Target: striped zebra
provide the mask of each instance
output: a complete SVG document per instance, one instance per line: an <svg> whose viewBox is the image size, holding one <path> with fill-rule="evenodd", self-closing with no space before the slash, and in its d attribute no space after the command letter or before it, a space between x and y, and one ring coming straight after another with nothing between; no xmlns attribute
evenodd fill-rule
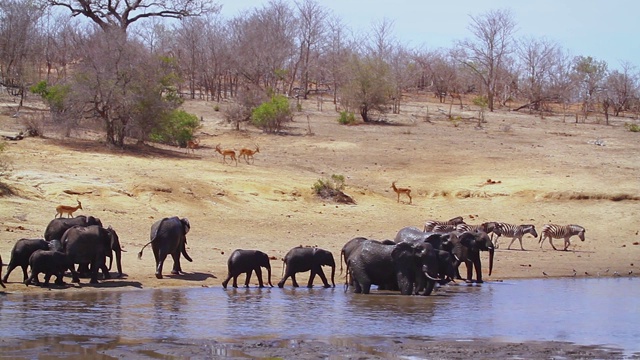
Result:
<svg viewBox="0 0 640 360"><path fill-rule="evenodd" d="M554 250L558 249L553 245L552 240L554 238L558 239L560 238L564 238L564 251L566 251L570 244L570 237L576 235L582 240L580 241L585 241L585 228L579 225L572 224L563 226L554 224L547 224L542 227L539 241L541 249L545 239L548 238L550 243Z"/></svg>
<svg viewBox="0 0 640 360"><path fill-rule="evenodd" d="M438 224L439 225L435 225L431 231L437 233L449 233L455 231L456 231L456 225L452 225Z"/></svg>
<svg viewBox="0 0 640 360"><path fill-rule="evenodd" d="M464 223L456 225L456 231L463 232L467 231L474 232L483 232L488 234L495 233L495 229L498 223L496 222L486 222L481 224L477 225L464 224Z"/></svg>
<svg viewBox="0 0 640 360"><path fill-rule="evenodd" d="M458 216L456 217L445 221L429 220L425 222L424 231L425 232L429 232L433 231L434 227L438 225L454 225L454 226L458 224L464 223L463 218L462 216Z"/></svg>
<svg viewBox="0 0 640 360"><path fill-rule="evenodd" d="M531 234L535 238L539 237L534 225L529 224L517 225L505 223L498 223L494 232L497 236L495 246L498 247L498 240L500 236L504 236L513 237L508 247L508 251L517 238L520 242L521 250L525 250L522 243L522 237L526 234Z"/></svg>

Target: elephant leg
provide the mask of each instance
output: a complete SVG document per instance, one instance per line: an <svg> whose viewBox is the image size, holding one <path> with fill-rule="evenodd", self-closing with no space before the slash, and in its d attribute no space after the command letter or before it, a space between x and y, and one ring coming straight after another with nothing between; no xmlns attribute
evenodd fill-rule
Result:
<svg viewBox="0 0 640 360"><path fill-rule="evenodd" d="M251 277L253 270L250 270L245 273L246 277L245 280L245 287L249 287Z"/></svg>
<svg viewBox="0 0 640 360"><path fill-rule="evenodd" d="M262 288L264 287L262 276L262 272L260 267L259 266L254 269L254 270L258 279L259 287Z"/></svg>
<svg viewBox="0 0 640 360"><path fill-rule="evenodd" d="M79 275L78 273L75 269L75 265L73 264L71 264L70 268L69 268L72 274L72 282L75 283L80 283Z"/></svg>
<svg viewBox="0 0 640 360"><path fill-rule="evenodd" d="M479 253L477 258L473 260L474 267L475 267L477 283L483 283L482 277L481 262L479 255Z"/></svg>
<svg viewBox="0 0 640 360"><path fill-rule="evenodd" d="M232 277L233 277L231 272L229 272L226 278L222 283L223 288L226 289L229 281L230 281Z"/></svg>
<svg viewBox="0 0 640 360"><path fill-rule="evenodd" d="M98 284L97 276L98 274L98 268L100 267L97 260L94 260L91 264L90 269L91 267L91 273L90 284Z"/></svg>
<svg viewBox="0 0 640 360"><path fill-rule="evenodd" d="M423 291L422 295L427 296L431 294L435 286L435 281L428 279L427 278L426 285L424 292Z"/></svg>
<svg viewBox="0 0 640 360"><path fill-rule="evenodd" d="M156 254L155 250L154 253L156 260L156 270L155 275L157 279L161 279L163 278L162 273L163 264L166 258L167 254L163 252L160 251Z"/></svg>
<svg viewBox="0 0 640 360"><path fill-rule="evenodd" d="M28 276L29 278L27 271L27 265L22 265L21 268L22 266L23 276L23 282L27 280Z"/></svg>
<svg viewBox="0 0 640 360"><path fill-rule="evenodd" d="M315 279L316 273L315 269L311 269L309 280L307 286L308 288L312 288L313 286L313 280Z"/></svg>
<svg viewBox="0 0 640 360"><path fill-rule="evenodd" d="M171 272L172 274L177 275L181 274L182 272L180 261L180 254L179 252L175 252L170 255L172 256L174 263L173 268Z"/></svg>
<svg viewBox="0 0 640 360"><path fill-rule="evenodd" d="M55 284L58 285L63 285L64 283L63 279L64 273L64 271L57 273L56 276Z"/></svg>
<svg viewBox="0 0 640 360"><path fill-rule="evenodd" d="M318 270L318 275L321 279L324 285L324 288L330 288L331 286L328 282L326 277L321 267Z"/></svg>
<svg viewBox="0 0 640 360"><path fill-rule="evenodd" d="M111 279L111 276L108 268L105 263L102 267L101 267L104 279Z"/></svg>
<svg viewBox="0 0 640 360"><path fill-rule="evenodd" d="M297 282L295 277L295 273L291 275L291 276L293 287L299 287L298 283Z"/></svg>
<svg viewBox="0 0 640 360"><path fill-rule="evenodd" d="M473 264L471 260L465 260L465 264L467 271L466 282L472 282L473 268Z"/></svg>
<svg viewBox="0 0 640 360"><path fill-rule="evenodd" d="M44 277L44 285L47 286L49 285L50 279L52 275L51 273L46 273Z"/></svg>
<svg viewBox="0 0 640 360"><path fill-rule="evenodd" d="M290 275L288 272L284 275L284 277L277 283L279 284L277 284L279 288L283 288L284 284Z"/></svg>

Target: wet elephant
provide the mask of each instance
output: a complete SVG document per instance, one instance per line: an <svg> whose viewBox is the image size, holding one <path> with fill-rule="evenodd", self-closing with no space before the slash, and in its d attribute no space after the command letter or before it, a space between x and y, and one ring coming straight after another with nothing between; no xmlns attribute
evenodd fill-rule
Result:
<svg viewBox="0 0 640 360"><path fill-rule="evenodd" d="M6 283L12 270L19 266L23 269L23 278L22 282L26 281L28 277L27 269L29 265L29 257L37 250L49 250L49 243L43 239L26 239L24 238L17 241L12 249L9 263L7 266L7 270L2 281Z"/></svg>
<svg viewBox="0 0 640 360"><path fill-rule="evenodd" d="M90 265L90 283L97 283L97 275L99 268L102 272L106 280L111 278L109 271L106 265L106 257L111 257L113 252L115 253L116 263L118 270L118 276L122 276L121 253L122 251L117 233L111 227L105 228L95 225L85 227L79 226L75 226L67 230L62 237L62 242L64 250L72 264L88 264ZM71 267L73 282L79 283L79 276L73 265Z"/></svg>
<svg viewBox="0 0 640 360"><path fill-rule="evenodd" d="M60 240L65 231L74 226L88 226L95 225L102 226L100 219L92 216L85 216L81 215L73 218L56 218L50 221L45 230L44 237L45 241L50 241L54 239Z"/></svg>
<svg viewBox="0 0 640 360"><path fill-rule="evenodd" d="M335 286L335 263L333 255L330 251L314 247L297 247L290 250L286 255L283 260L286 270L283 277L278 284L278 287L282 288L287 279L291 277L294 288L299 286L295 277L295 273L311 271L307 287L310 288L313 286L313 281L316 275L320 276L325 288L331 287L328 282L321 266L331 266L331 281L334 288Z"/></svg>
<svg viewBox="0 0 640 360"><path fill-rule="evenodd" d="M142 256L143 250L147 245L151 244L155 259L156 265L155 277L162 280L162 270L164 261L168 255L172 256L174 263L171 273L177 275L182 273L180 259L181 253L190 263L192 260L186 251L186 235L190 229L190 224L188 218L169 217L160 220L151 225L150 242L144 245L138 255L139 260Z"/></svg>
<svg viewBox="0 0 640 360"><path fill-rule="evenodd" d="M271 269L269 256L264 252L257 250L250 250L236 249L230 256L227 263L228 267L228 273L227 277L222 284L225 290L230 279L233 278L232 286L237 289L237 277L244 272L246 274L245 287L249 287L249 284L252 272L255 272L258 279L259 285L260 288L264 287L261 268L263 267L267 269L268 275L268 284L273 287L271 280Z"/></svg>
<svg viewBox="0 0 640 360"><path fill-rule="evenodd" d="M435 250L430 244L402 242L393 245L385 244L375 241L366 241L354 250L348 260L348 269L354 281L356 293L369 294L371 285L396 283L402 295L411 295L419 289L427 289L427 285L421 283L421 274L432 281L437 281L437 260Z"/></svg>

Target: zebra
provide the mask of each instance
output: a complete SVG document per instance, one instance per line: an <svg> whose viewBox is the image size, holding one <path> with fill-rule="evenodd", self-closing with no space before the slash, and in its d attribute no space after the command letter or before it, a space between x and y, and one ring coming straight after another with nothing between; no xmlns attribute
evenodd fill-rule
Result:
<svg viewBox="0 0 640 360"><path fill-rule="evenodd" d="M520 241L521 250L525 250L522 243L522 237L526 234L531 234L535 238L539 237L534 225L529 224L517 225L505 223L498 223L494 232L497 236L495 246L498 247L498 240L501 235L512 237L512 240L507 249L509 250L514 241L517 239Z"/></svg>
<svg viewBox="0 0 640 360"><path fill-rule="evenodd" d="M425 232L429 232L433 231L434 227L437 225L455 225L459 224L464 223L463 218L462 216L458 216L456 217L445 221L429 220L425 222L424 231Z"/></svg>
<svg viewBox="0 0 640 360"><path fill-rule="evenodd" d="M477 225L473 225L462 223L456 225L456 231L463 232L467 231L476 232L483 232L488 234L495 233L495 229L498 223L496 222L487 222Z"/></svg>
<svg viewBox="0 0 640 360"><path fill-rule="evenodd" d="M585 241L585 228L579 225L572 224L563 226L554 224L547 224L543 226L539 239L540 247L541 249L545 239L548 238L550 243L554 250L558 249L553 245L552 240L554 238L564 238L564 251L566 251L570 244L570 237L576 235L582 240L580 241Z"/></svg>
<svg viewBox="0 0 640 360"><path fill-rule="evenodd" d="M431 231L437 233L449 233L455 231L456 231L456 225L452 225L438 224L439 225L435 225Z"/></svg>

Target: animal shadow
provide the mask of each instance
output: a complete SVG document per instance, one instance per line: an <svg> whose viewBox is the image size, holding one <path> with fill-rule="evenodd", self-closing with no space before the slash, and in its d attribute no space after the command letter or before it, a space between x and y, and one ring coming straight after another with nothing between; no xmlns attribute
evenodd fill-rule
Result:
<svg viewBox="0 0 640 360"><path fill-rule="evenodd" d="M179 279L196 282L197 281L204 281L210 278L217 279L215 275L208 273L197 272L189 273L183 273L178 275L176 274L172 274L166 275L164 276L173 279Z"/></svg>

